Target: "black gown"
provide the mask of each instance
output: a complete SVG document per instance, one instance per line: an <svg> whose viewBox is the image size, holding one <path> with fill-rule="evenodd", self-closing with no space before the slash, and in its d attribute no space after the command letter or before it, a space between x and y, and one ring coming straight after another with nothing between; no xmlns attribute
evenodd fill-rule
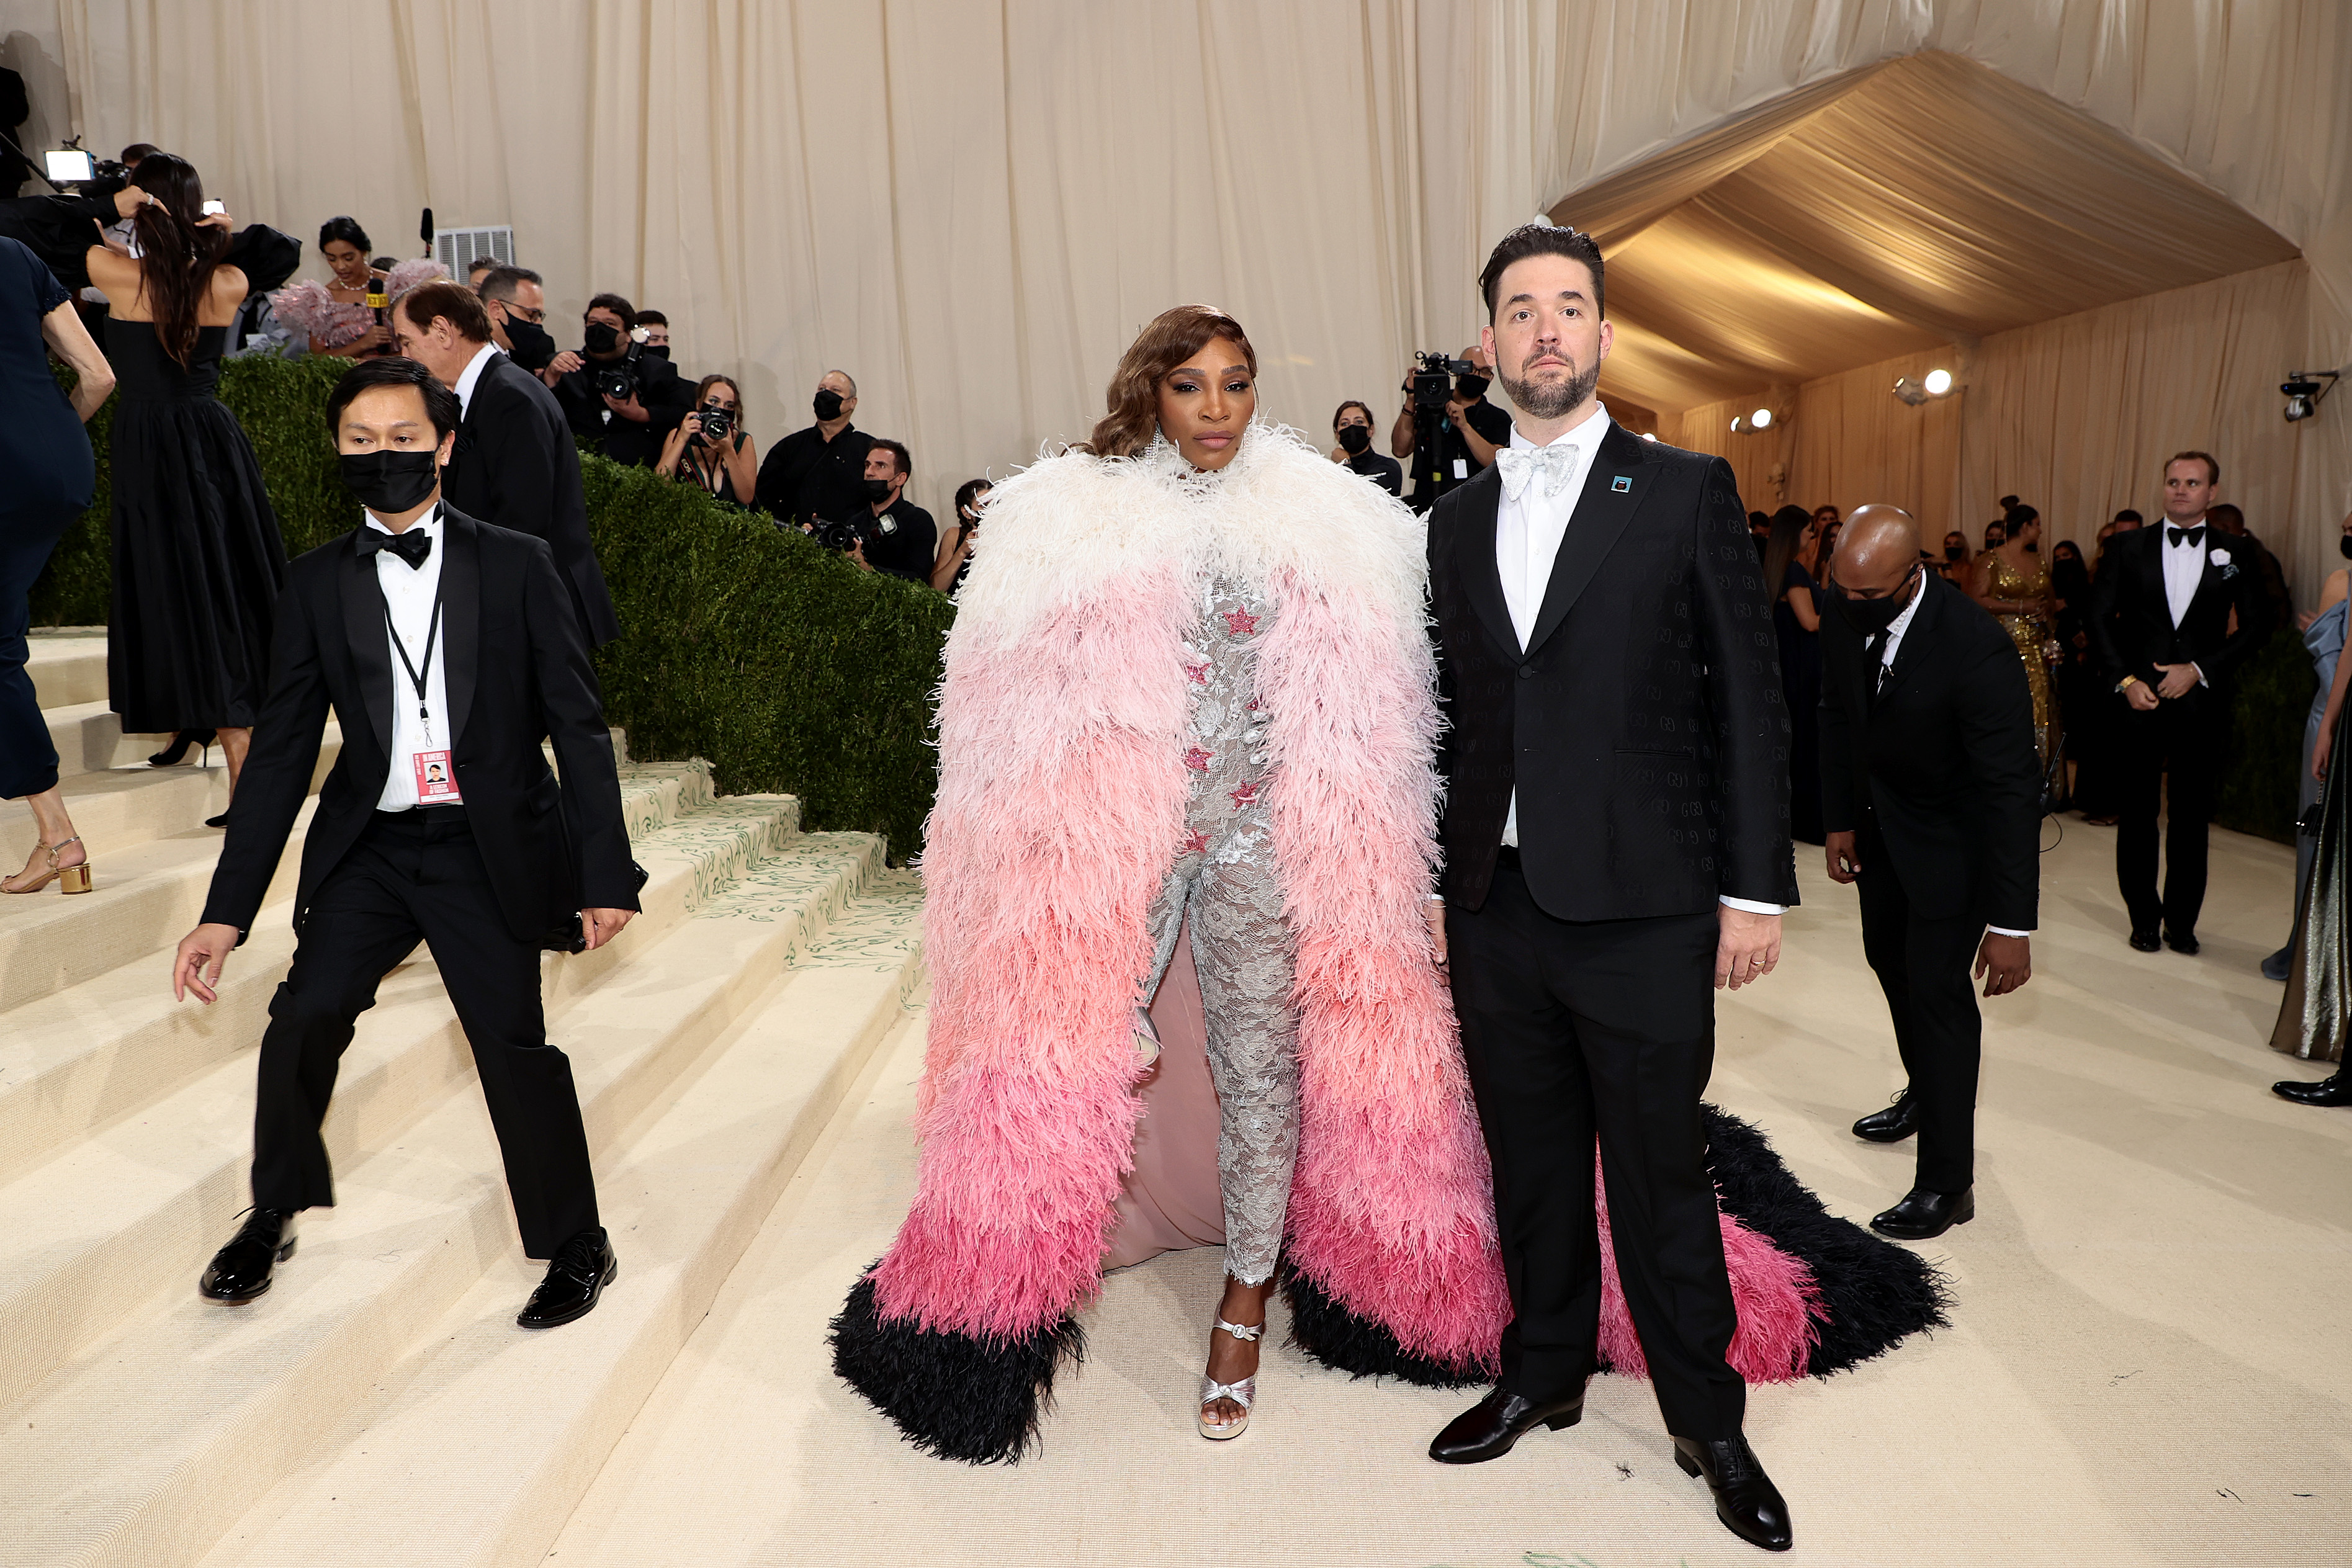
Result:
<svg viewBox="0 0 2352 1568"><path fill-rule="evenodd" d="M254 725L267 691L273 610L288 568L283 542L253 448L235 416L215 395L226 328L201 328L185 371L163 350L152 324L108 319L105 347L119 381L110 452L112 593L109 643L110 702L127 733L161 733Z"/></svg>
<svg viewBox="0 0 2352 1568"><path fill-rule="evenodd" d="M1818 716L1822 681L1819 633L1802 627L1788 598L1789 591L1801 588L1811 594L1817 613L1823 606L1818 585L1801 562L1790 561L1773 612L1790 736L1790 812L1792 839L1811 845L1824 842Z"/></svg>

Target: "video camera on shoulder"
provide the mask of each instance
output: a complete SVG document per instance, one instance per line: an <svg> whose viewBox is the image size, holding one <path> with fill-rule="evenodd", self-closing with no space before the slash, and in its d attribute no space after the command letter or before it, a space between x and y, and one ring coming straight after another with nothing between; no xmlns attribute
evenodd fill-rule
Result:
<svg viewBox="0 0 2352 1568"><path fill-rule="evenodd" d="M129 185L131 172L127 165L118 161L97 157L78 146L79 137L60 148L43 152L47 181L58 189L76 188L85 195L112 195Z"/></svg>
<svg viewBox="0 0 2352 1568"><path fill-rule="evenodd" d="M1443 410L1450 400L1454 377L1478 374L1478 369L1472 361L1454 358L1443 351L1416 351L1417 369L1410 375L1408 385L1412 402L1416 409Z"/></svg>

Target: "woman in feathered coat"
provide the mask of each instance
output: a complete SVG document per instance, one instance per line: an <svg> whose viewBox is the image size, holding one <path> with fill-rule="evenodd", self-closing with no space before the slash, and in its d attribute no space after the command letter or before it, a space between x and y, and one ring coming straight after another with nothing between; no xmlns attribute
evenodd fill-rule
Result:
<svg viewBox="0 0 2352 1568"><path fill-rule="evenodd" d="M1255 413L1255 355L1237 322L1192 305L1158 317L1124 355L1091 442L999 485L949 641L939 711L941 774L924 859L932 1009L919 1107L919 1194L892 1248L856 1285L832 1330L836 1370L923 1448L976 1463L1016 1458L1031 1440L1057 1363L1082 1343L1077 1318L1116 1243L1150 1070L1137 1024L1188 935L1218 1101L1216 1157L1227 1270L1197 1417L1204 1437L1234 1437L1247 1422L1266 1301L1280 1262L1296 1343L1340 1369L1452 1385L1490 1375L1509 1305L1498 1260L1487 1169L1428 915L1435 854L1434 705L1422 525L1402 506ZM1739 1151L1739 1170L1716 1166L1727 1211L1743 1180L1791 1233L1836 1227L1834 1238L1778 1246L1727 1211L1724 1234L1742 1322L1731 1357L1750 1377L1786 1378L1874 1354L1916 1321L1822 1354L1821 1261L1855 1241L1727 1118L1716 1142ZM1639 1345L1613 1291L1603 1342L1617 1366L1639 1370ZM1915 1305L1933 1315L1932 1281L1916 1270Z"/></svg>

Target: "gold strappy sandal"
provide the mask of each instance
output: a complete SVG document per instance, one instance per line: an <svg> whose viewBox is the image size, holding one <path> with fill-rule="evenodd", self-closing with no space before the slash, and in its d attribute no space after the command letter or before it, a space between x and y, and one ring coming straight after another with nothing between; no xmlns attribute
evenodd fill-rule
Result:
<svg viewBox="0 0 2352 1568"><path fill-rule="evenodd" d="M61 881L61 893L68 894L88 893L92 889L91 868L87 862L70 866L60 866L58 856L64 848L81 841L77 835L57 843L41 845L47 856L47 868L27 884L19 885L12 881L0 881L0 891L12 894L28 894L39 892L53 881Z"/></svg>

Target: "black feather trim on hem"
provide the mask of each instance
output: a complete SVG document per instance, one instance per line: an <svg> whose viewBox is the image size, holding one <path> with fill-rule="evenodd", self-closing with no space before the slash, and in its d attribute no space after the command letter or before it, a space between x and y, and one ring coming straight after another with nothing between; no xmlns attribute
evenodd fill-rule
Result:
<svg viewBox="0 0 2352 1568"><path fill-rule="evenodd" d="M951 1331L926 1330L910 1322L884 1322L879 1315L872 1275L860 1279L827 1334L836 1373L889 1418L918 1450L975 1464L1015 1462L1039 1444L1038 1423L1050 1406L1054 1375L1061 1359L1083 1360L1085 1333L1071 1315L1016 1340L984 1339Z"/></svg>
<svg viewBox="0 0 2352 1568"><path fill-rule="evenodd" d="M1832 1214L1787 1167L1758 1128L1711 1105L1701 1104L1708 1143L1707 1157L1722 1209L1810 1268L1829 1315L1808 1362L1808 1375L1825 1377L1882 1354L1914 1333L1949 1326L1950 1296L1945 1277L1916 1254Z"/></svg>
<svg viewBox="0 0 2352 1568"><path fill-rule="evenodd" d="M1422 1386L1457 1388L1481 1385L1492 1382L1495 1369L1474 1364L1455 1367L1406 1352L1390 1329L1378 1322L1349 1312L1313 1279L1284 1260L1280 1286L1291 1314L1290 1343L1319 1362L1357 1377L1391 1375Z"/></svg>

